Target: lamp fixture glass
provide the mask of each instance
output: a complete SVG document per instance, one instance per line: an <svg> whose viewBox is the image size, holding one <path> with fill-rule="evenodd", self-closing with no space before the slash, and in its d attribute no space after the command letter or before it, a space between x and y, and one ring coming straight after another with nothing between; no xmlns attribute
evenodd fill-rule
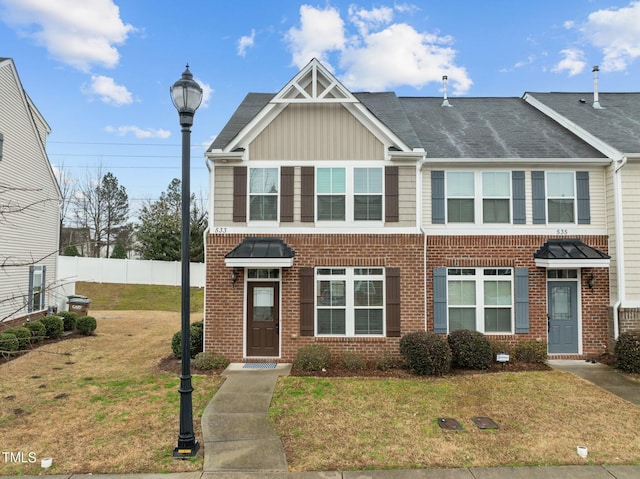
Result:
<svg viewBox="0 0 640 479"><path fill-rule="evenodd" d="M175 107L179 112L182 120L183 115L192 117L202 101L203 95L203 91L199 84L194 80L188 64L180 79L176 81L170 89L172 101Z"/></svg>

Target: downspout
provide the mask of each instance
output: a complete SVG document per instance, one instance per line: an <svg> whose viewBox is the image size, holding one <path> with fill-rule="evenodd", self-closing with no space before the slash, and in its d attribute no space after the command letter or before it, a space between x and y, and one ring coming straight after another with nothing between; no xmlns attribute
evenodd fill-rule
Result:
<svg viewBox="0 0 640 479"><path fill-rule="evenodd" d="M207 305L207 276L206 272L207 268L207 239L209 235L211 225L213 220L214 190L213 186L214 182L214 170L210 165L210 159L206 157L205 163L209 172L209 189L208 224L203 234L204 258L205 269L204 294L203 308L205 317L203 323L203 351L206 351L206 335L207 323L206 319Z"/></svg>
<svg viewBox="0 0 640 479"><path fill-rule="evenodd" d="M624 263L624 234L621 186L621 171L627 162L627 156L622 156L619 160L615 161L613 182L614 194L614 211L616 239L616 264L617 300L613 307L614 336L614 340L618 339L620 333L619 320L619 308L626 299L626 293Z"/></svg>
<svg viewBox="0 0 640 479"><path fill-rule="evenodd" d="M416 213L416 219L419 229L423 237L423 299L424 321L424 330L427 331L427 318L428 314L427 309L427 236L423 226L423 206L422 202L423 196L423 187L422 168L426 160L426 153L421 160L419 160L416 166L416 176L417 180L416 191L416 200L417 204Z"/></svg>

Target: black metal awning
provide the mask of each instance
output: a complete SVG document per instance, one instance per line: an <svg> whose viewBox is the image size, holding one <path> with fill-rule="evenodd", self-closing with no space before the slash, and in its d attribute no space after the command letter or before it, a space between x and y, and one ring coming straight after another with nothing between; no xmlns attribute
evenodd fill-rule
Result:
<svg viewBox="0 0 640 479"><path fill-rule="evenodd" d="M293 259L295 255L295 251L280 238L266 237L247 237L244 240L225 255L225 264L230 267L272 268L283 267L291 267L293 264Z"/></svg>
<svg viewBox="0 0 640 479"><path fill-rule="evenodd" d="M579 239L575 238L567 239L563 238L559 239L550 239L541 246L534 254L536 266L548 268L571 268L594 267L609 267L610 261L610 256L595 248L586 244Z"/></svg>

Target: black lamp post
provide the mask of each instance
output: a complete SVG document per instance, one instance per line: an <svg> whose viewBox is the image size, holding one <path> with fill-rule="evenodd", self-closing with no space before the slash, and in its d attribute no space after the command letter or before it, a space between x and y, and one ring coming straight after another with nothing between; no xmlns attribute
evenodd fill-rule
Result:
<svg viewBox="0 0 640 479"><path fill-rule="evenodd" d="M199 449L199 444L195 437L193 429L192 398L192 389L190 366L190 221L190 137L194 114L201 102L203 94L202 89L194 79L187 65L180 79L174 83L170 90L173 102L179 114L182 136L182 149L181 238L181 323L182 368L180 379L180 429L177 446L173 451L173 457L179 459L194 457Z"/></svg>

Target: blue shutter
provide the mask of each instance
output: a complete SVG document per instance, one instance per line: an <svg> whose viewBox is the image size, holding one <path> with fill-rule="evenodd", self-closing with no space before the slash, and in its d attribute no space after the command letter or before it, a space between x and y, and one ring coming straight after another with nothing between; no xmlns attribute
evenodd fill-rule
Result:
<svg viewBox="0 0 640 479"><path fill-rule="evenodd" d="M528 268L515 268L515 313L516 333L529 333L529 272Z"/></svg>
<svg viewBox="0 0 640 479"><path fill-rule="evenodd" d="M443 334L447 334L447 269L443 267L439 267L433 269L433 287L434 309L434 333Z"/></svg>
<svg viewBox="0 0 640 479"><path fill-rule="evenodd" d="M432 171L431 174L432 208L432 224L445 224L445 178L444 171Z"/></svg>
<svg viewBox="0 0 640 479"><path fill-rule="evenodd" d="M513 202L512 206L513 210L512 214L513 220L513 224L526 224L526 209L525 186L525 171L512 171L512 188Z"/></svg>
<svg viewBox="0 0 640 479"><path fill-rule="evenodd" d="M532 177L532 196L533 218L533 224L546 224L546 204L545 177L545 173L542 171L532 171L531 175Z"/></svg>
<svg viewBox="0 0 640 479"><path fill-rule="evenodd" d="M577 204L578 224L590 224L590 203L589 180L589 172L585 171L576 171L577 195Z"/></svg>

